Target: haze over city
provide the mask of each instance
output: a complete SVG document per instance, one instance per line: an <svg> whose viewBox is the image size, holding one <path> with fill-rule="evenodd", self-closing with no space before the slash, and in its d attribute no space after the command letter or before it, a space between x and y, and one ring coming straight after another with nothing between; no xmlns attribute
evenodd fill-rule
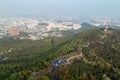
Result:
<svg viewBox="0 0 120 80"><path fill-rule="evenodd" d="M112 17L119 17L120 11L119 6L120 8L119 2L120 4L120 0L0 0L0 17L13 17L11 16L19 17L23 16L28 17L34 17L49 16L47 17L56 16L100 16L105 17L103 16Z"/></svg>
<svg viewBox="0 0 120 80"><path fill-rule="evenodd" d="M0 0L0 80L120 80L120 0Z"/></svg>

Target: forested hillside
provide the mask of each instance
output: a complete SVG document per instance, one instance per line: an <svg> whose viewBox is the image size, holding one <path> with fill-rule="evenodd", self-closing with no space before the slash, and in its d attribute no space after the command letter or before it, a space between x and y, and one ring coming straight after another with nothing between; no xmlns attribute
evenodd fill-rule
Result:
<svg viewBox="0 0 120 80"><path fill-rule="evenodd" d="M49 39L38 41L26 41L12 40L5 41L8 43L3 43L5 42L1 40L1 45L0 43L1 48L1 52L5 52L4 48L5 49L8 50L12 47L13 47L13 51L8 51L9 54L2 55L3 58L9 58L6 60L4 60L0 62L0 79L3 80L54 80L120 80L120 34L120 30L108 29L110 30L104 31L100 29L92 29L94 30L90 30L84 31L70 37L62 38L54 38L54 45L55 47L53 49L51 42L51 38ZM19 45L20 49L17 49ZM8 46L4 45L8 44Z"/></svg>
<svg viewBox="0 0 120 80"><path fill-rule="evenodd" d="M71 57L70 63L72 64L66 65L61 65L57 67L58 68L53 70L55 71L54 75L51 76L50 74L53 74L53 71L50 72L49 75L49 76L54 78L56 80L119 80L120 78L120 42L120 31L118 30L109 29L109 30L105 32L106 31L102 31L99 29L93 29L95 30L90 30L83 32L80 33L76 35L75 34L73 40L63 46L59 49L57 53L61 56L64 56L64 59L70 59ZM82 53L82 57L81 55ZM79 57L76 57L77 56Z"/></svg>

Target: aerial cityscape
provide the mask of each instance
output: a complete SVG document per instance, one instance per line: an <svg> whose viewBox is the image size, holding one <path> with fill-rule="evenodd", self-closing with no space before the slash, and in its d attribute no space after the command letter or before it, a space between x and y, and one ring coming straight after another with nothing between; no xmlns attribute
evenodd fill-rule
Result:
<svg viewBox="0 0 120 80"><path fill-rule="evenodd" d="M0 80L120 80L120 0L0 0Z"/></svg>
<svg viewBox="0 0 120 80"><path fill-rule="evenodd" d="M65 36L62 33L62 31L67 31L74 30L72 31L80 30L81 26L82 27L81 23L79 23L79 18L75 17L68 18L66 17L59 17L44 19L27 18L17 17L13 18L14 17L10 18L1 18L0 21L0 38L4 37L5 36L9 36L13 37L18 36L21 34L19 33L24 33L29 34L25 36L23 35L18 38L23 39L27 39L36 40L43 39L47 37L54 37L52 36L60 37ZM120 19L119 17L109 18L104 18L94 17L92 18L88 18L89 22L88 23L95 26L100 27L102 26L100 25L105 25L107 23L113 27L118 28L120 28L119 25L120 27ZM87 21L83 21L85 20L81 21L82 22L87 23Z"/></svg>

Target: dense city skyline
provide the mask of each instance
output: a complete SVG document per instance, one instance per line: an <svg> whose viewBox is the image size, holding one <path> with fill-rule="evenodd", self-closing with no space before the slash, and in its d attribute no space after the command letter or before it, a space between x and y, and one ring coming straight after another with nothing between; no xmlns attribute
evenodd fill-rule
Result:
<svg viewBox="0 0 120 80"><path fill-rule="evenodd" d="M109 17L113 16L118 17L120 13L120 8L119 10L120 4L119 6L120 0L0 0L0 17L17 16L105 16Z"/></svg>

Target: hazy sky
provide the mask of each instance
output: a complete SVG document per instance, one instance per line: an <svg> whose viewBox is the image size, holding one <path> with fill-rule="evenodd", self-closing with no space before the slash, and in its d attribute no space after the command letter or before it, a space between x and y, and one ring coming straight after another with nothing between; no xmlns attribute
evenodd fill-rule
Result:
<svg viewBox="0 0 120 80"><path fill-rule="evenodd" d="M1 17L12 16L120 16L120 0L0 0L0 15Z"/></svg>

